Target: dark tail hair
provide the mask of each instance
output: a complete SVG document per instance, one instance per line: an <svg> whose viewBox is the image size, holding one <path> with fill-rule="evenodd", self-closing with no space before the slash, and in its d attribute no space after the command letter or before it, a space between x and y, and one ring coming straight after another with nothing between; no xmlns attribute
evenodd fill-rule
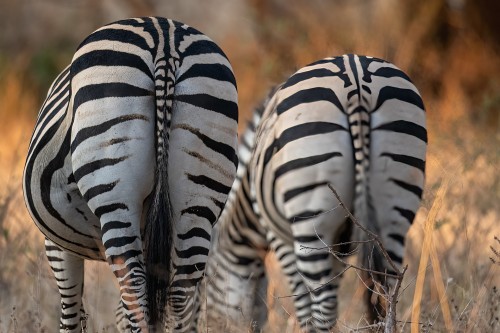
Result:
<svg viewBox="0 0 500 333"><path fill-rule="evenodd" d="M354 215L358 222L367 229L376 234L380 234L376 215L371 200L369 183L370 169L369 154L355 164L355 182ZM354 228L354 241L361 241L359 256L361 267L369 269L375 272L384 272L383 255L375 242L367 242L370 237L367 233L359 228ZM383 283L383 278L375 273L368 273L364 271L361 274L366 285L370 287L366 292L365 296L368 307L367 312L368 319L373 322L381 315L385 316L385 310L379 299L373 299L374 295L371 290L374 285L374 280ZM353 130L352 126L358 126L358 138L364 138L353 146L360 151L369 151L371 136L364 133L361 121L356 125L352 125L350 129L352 136ZM364 116L369 117L368 112L362 107L359 111L359 117Z"/></svg>
<svg viewBox="0 0 500 333"><path fill-rule="evenodd" d="M144 234L145 263L146 267L146 283L150 326L163 322L165 311L168 290L170 286L172 237L172 222L173 218L171 208L168 184L168 158L170 119L172 112L173 93L175 82L175 73L169 68L165 60L156 60L155 81L162 80L166 81L166 86L155 86L156 96L156 123L155 127L156 149L156 159L155 182L148 210ZM167 71L167 75L158 72Z"/></svg>

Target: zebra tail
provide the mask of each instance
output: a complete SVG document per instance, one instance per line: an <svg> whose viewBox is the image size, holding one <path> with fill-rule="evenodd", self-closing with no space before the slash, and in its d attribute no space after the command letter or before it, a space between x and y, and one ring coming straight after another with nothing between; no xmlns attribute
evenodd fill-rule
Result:
<svg viewBox="0 0 500 333"><path fill-rule="evenodd" d="M172 113L172 105L175 80L174 73L169 69L165 60L156 61L155 77L156 107L155 137L156 141L156 159L155 182L146 219L146 224L144 234L144 239L146 274L146 284L150 325L154 327L158 323L164 322L165 311L168 290L170 286L172 237L172 228L173 218L169 194L168 177L168 158L170 118ZM165 86L157 83L165 82ZM169 76L165 75L166 70Z"/></svg>
<svg viewBox="0 0 500 333"><path fill-rule="evenodd" d="M351 133L357 133L358 142L354 145L357 150L355 154L355 182L354 216L359 223L365 228L378 235L379 233L379 226L373 205L372 206L369 182L370 172L370 128L359 124L362 120L369 123L369 114L363 107L357 112L360 120L356 129L351 128ZM375 242L367 241L372 238L368 233L359 228L355 228L354 235L354 239L361 242L360 249L360 264L365 268L375 271L384 272L383 256Z"/></svg>
<svg viewBox="0 0 500 333"><path fill-rule="evenodd" d="M369 124L369 113L362 108L359 112L359 122L357 128L351 128L351 135L358 138L358 141L354 140L355 156L355 182L354 217L363 227L379 236L379 226L371 198L369 182L370 172L370 127L361 125L362 118L365 123ZM355 228L354 233L354 240L360 241L359 258L361 267L369 269L373 272L385 272L382 252L374 241L369 241L371 238L369 234L360 228ZM386 284L383 278L375 273L369 273L363 270L360 275L363 277L364 283L369 288L365 294L365 298L367 302L367 316L370 322L374 322L380 315L385 316L385 306L376 295L371 290L377 290L383 292L376 287L375 281L380 282L384 285ZM355 132L359 135L354 136Z"/></svg>

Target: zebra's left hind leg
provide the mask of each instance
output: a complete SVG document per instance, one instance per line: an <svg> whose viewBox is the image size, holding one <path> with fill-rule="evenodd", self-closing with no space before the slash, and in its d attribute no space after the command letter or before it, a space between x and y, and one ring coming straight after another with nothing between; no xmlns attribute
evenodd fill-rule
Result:
<svg viewBox="0 0 500 333"><path fill-rule="evenodd" d="M57 282L57 284L61 298L61 315L59 329L60 333L77 332L81 332L82 328L82 321L84 313L82 298L84 282L84 260L58 247L51 241L46 238L45 245L46 255Z"/></svg>

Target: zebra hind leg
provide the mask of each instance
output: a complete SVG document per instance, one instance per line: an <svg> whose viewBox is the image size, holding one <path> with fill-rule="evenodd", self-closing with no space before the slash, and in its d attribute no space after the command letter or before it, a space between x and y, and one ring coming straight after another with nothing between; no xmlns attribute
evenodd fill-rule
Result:
<svg viewBox="0 0 500 333"><path fill-rule="evenodd" d="M84 259L71 254L55 245L52 241L45 239L45 248L48 261L56 279L61 299L61 315L59 329L60 333L82 332L82 322L85 318L82 300L84 281Z"/></svg>

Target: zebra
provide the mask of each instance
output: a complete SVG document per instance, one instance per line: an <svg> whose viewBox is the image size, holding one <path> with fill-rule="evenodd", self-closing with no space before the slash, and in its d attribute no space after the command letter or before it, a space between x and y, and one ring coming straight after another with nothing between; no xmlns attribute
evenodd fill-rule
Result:
<svg viewBox="0 0 500 333"><path fill-rule="evenodd" d="M193 316L194 293L204 271L211 239L211 230L222 210L235 177L238 160L236 151L238 115L237 86L229 60L216 43L197 30L185 24L161 17L128 18L105 25L88 36L79 46L71 62L54 81L40 110L28 150L23 179L24 199L30 215L44 236L47 258L55 276L61 297L60 332L80 332L84 310L82 303L84 260L106 260L118 280L120 291L121 327L128 332L153 332L172 324L174 332L187 332L190 328Z"/></svg>
<svg viewBox="0 0 500 333"><path fill-rule="evenodd" d="M391 265L384 261L381 252L371 243L365 243L369 236L354 227L342 208L332 209L339 204L328 186L334 187L347 207L362 225L379 236L390 257L400 269L402 265L406 235L421 201L425 177L425 160L427 143L426 114L421 96L409 77L394 65L382 59L350 54L318 60L300 69L272 92L264 107L257 110L243 135L239 148L240 167L227 204L216 227L204 282L200 284L201 312L206 311L207 323L200 319L199 327L216 325L221 316L229 318L237 327L261 329L267 315L265 306L267 281L265 273L264 259L267 253L274 252L285 276L293 296L297 320L303 332L329 332L336 325L338 278L346 267L330 253L348 254L356 249L353 243L360 241L359 258L363 267L380 272L395 273ZM395 280L372 274L374 281L364 281L371 287L366 296L369 319L374 320L384 313L384 303L372 290L377 286L393 287Z"/></svg>

